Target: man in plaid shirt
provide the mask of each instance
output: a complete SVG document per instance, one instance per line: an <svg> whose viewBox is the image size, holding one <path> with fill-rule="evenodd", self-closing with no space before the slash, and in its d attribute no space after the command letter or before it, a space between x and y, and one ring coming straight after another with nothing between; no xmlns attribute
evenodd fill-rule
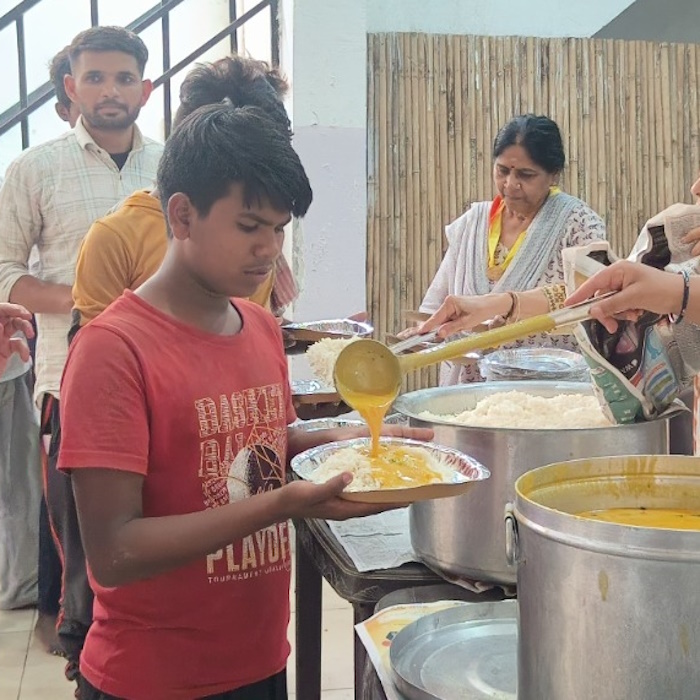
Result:
<svg viewBox="0 0 700 700"><path fill-rule="evenodd" d="M94 27L78 34L68 48L72 74L63 78L67 94L82 113L72 130L53 140L24 152L9 167L0 194L0 302L19 303L35 314L38 328L35 397L42 408L42 430L51 434L51 443L45 464L46 496L52 526L61 549L67 583L71 577L71 554L61 536L75 516L70 480L56 471L57 443L60 434L58 406L60 380L67 353L67 336L73 304L71 290L79 247L92 222L134 191L153 184L163 146L141 134L135 122L152 89L151 82L142 78L149 51L141 39L122 27ZM56 615L55 572L47 572L42 564L48 543L46 526L40 536L38 635L48 644L51 640L51 629ZM29 260L32 247L38 247L39 263L37 274L30 273ZM72 600L64 598L64 609L69 608Z"/></svg>

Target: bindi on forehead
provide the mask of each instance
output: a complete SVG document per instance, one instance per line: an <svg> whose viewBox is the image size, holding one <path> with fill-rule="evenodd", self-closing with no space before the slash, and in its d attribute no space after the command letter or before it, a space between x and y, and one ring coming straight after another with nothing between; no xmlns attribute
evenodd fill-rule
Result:
<svg viewBox="0 0 700 700"><path fill-rule="evenodd" d="M511 172L534 175L539 174L541 170L522 163L516 160L515 162L506 160L504 161L496 160L496 166L497 170L502 173Z"/></svg>

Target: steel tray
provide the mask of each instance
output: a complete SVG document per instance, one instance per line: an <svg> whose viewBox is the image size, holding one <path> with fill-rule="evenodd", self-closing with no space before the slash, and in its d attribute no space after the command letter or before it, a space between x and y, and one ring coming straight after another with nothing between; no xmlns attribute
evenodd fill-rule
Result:
<svg viewBox="0 0 700 700"><path fill-rule="evenodd" d="M354 336L367 337L372 334L373 328L370 324L349 319L333 319L327 320L284 324L281 328L289 337L294 344L286 350L287 354L299 354L305 352L310 345L324 338L349 338Z"/></svg>
<svg viewBox="0 0 700 700"><path fill-rule="evenodd" d="M401 693L410 700L515 700L517 681L517 600L467 604L425 616L401 630L391 642L390 659L394 682Z"/></svg>

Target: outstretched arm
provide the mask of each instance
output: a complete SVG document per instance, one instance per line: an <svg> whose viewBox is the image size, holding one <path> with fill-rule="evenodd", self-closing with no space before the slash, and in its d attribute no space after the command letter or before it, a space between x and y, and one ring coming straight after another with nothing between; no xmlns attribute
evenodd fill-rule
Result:
<svg viewBox="0 0 700 700"><path fill-rule="evenodd" d="M626 317L640 311L648 311L660 314L678 314L681 310L684 293L684 280L682 275L658 270L645 264L620 261L599 272L581 285L565 302L569 305L583 301L596 295L614 291L619 293L592 306L591 315L601 321L610 332L614 332L617 327L616 316ZM692 323L700 324L700 278L691 276L689 280L689 292L685 318Z"/></svg>

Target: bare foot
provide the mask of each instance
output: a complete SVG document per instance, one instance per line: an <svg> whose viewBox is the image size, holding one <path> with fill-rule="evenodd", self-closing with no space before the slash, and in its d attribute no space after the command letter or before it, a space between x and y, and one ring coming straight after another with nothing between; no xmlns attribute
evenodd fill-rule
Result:
<svg viewBox="0 0 700 700"><path fill-rule="evenodd" d="M55 616L39 612L37 618L34 630L34 634L46 652L53 655L62 656L65 654L59 644L56 628L57 618Z"/></svg>

